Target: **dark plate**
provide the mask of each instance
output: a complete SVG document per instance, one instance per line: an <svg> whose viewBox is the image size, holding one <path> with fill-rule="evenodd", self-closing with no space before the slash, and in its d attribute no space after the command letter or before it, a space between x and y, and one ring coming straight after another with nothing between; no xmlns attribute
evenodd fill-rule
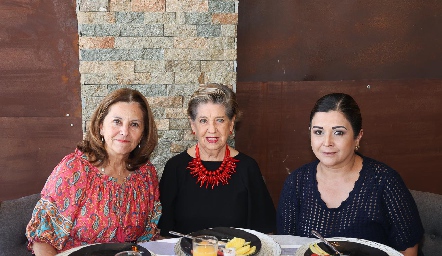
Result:
<svg viewBox="0 0 442 256"><path fill-rule="evenodd" d="M142 255L145 256L151 256L150 252L142 246L136 245L132 243L105 243L101 244L98 244L84 247L76 251L69 254L69 256L115 256L116 253L124 251L130 251L132 250L132 246L136 246L138 251L143 252Z"/></svg>
<svg viewBox="0 0 442 256"><path fill-rule="evenodd" d="M363 244L354 242L344 241L332 241L334 242L330 242L337 248L337 250L344 254L347 254L353 256L388 256L388 253L380 249L376 248ZM332 250L326 245L324 243L320 242L319 244L318 242L319 247L331 255L334 255ZM304 254L304 256L311 256L312 252L309 248Z"/></svg>
<svg viewBox="0 0 442 256"><path fill-rule="evenodd" d="M217 227L215 228L202 230L190 233L191 236L207 235L214 236L218 238L218 240L225 241L232 239L236 237L245 239L247 242L251 241L251 247L256 245L256 251L252 255L258 253L261 248L261 242L259 238L255 235L245 231L238 229L234 228L222 227ZM184 252L188 255L191 255L192 245L192 240L187 238L182 238L180 241L180 245L183 252Z"/></svg>

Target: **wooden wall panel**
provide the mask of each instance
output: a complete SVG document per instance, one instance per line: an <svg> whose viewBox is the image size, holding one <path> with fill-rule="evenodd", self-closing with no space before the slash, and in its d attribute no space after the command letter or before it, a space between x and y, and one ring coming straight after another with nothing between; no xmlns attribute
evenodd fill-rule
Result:
<svg viewBox="0 0 442 256"><path fill-rule="evenodd" d="M381 0L359 1L350 0L332 1L317 1L281 0L277 1L261 0L241 0L239 4L238 29L238 81L244 82L249 81L329 81L371 79L442 79L442 46L442 1L402 0Z"/></svg>
<svg viewBox="0 0 442 256"><path fill-rule="evenodd" d="M239 82L237 86L237 94L239 105L244 114L236 132L236 148L241 151L255 158L258 162L265 178L273 199L276 205L284 181L288 174L303 164L315 159L310 146L308 129L310 112L316 100L327 93L342 92L352 95L360 106L362 113L364 134L362 139L360 153L386 163L397 170L401 175L409 188L442 194L442 134L439 129L442 125L442 80L366 80L362 81L314 82Z"/></svg>
<svg viewBox="0 0 442 256"><path fill-rule="evenodd" d="M66 154L72 152L75 148L76 144L80 139L78 131L80 127L71 125L79 122L76 117L36 117L32 118L0 117L0 129L2 132L0 139L1 150L0 165L0 194L2 199L15 198L35 193L40 192L47 178L54 168Z"/></svg>
<svg viewBox="0 0 442 256"><path fill-rule="evenodd" d="M78 46L78 36L75 0L1 0L0 5L0 129L2 133L0 137L0 194L0 200L12 199L39 192L51 171L64 155L73 151L77 142L82 139L82 130Z"/></svg>

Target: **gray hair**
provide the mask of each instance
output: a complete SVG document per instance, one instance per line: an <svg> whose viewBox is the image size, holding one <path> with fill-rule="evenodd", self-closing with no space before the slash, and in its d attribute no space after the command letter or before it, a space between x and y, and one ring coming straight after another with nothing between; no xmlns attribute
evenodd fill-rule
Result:
<svg viewBox="0 0 442 256"><path fill-rule="evenodd" d="M187 114L193 121L196 119L198 106L202 103L210 103L223 105L225 107L226 115L231 121L235 117L235 121L239 120L241 113L239 110L237 101L236 100L236 96L232 89L227 86L222 84L210 83L211 84L201 85L199 89L192 95L190 100L188 104Z"/></svg>

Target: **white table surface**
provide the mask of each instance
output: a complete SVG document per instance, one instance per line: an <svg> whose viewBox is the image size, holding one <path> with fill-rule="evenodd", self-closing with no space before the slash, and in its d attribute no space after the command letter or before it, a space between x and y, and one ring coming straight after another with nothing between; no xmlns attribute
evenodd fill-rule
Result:
<svg viewBox="0 0 442 256"><path fill-rule="evenodd" d="M293 256L297 249L302 245L317 240L314 238L309 238L296 236L284 235L270 235L281 247L281 256L289 256L287 255ZM173 238L169 239L165 239L156 241L140 243L139 245L144 247L155 254L157 256L175 256L174 252L174 248L175 244L179 241L179 238Z"/></svg>

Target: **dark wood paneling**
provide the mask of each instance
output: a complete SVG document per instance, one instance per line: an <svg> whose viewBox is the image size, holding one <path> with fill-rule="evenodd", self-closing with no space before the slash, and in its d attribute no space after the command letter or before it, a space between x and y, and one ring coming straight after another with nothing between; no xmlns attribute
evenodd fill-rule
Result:
<svg viewBox="0 0 442 256"><path fill-rule="evenodd" d="M0 129L2 133L0 139L0 196L0 200L11 199L39 192L51 171L64 155L73 151L77 142L82 139L82 130L78 49L78 38L75 0L1 0L0 5Z"/></svg>
<svg viewBox="0 0 442 256"><path fill-rule="evenodd" d="M60 0L6 0L0 2L0 57L0 87L1 91L0 98L0 116L7 117L63 116L67 114L79 117L81 116L79 72L77 20L75 10L75 0L64 1Z"/></svg>
<svg viewBox="0 0 442 256"><path fill-rule="evenodd" d="M335 1L312 1L282 0L278 1L258 0L242 0L239 5L238 42L238 81L244 82L251 81L327 81L373 79L442 79L442 46L442 1L402 0L386 1L382 0L360 1L349 0Z"/></svg>
<svg viewBox="0 0 442 256"><path fill-rule="evenodd" d="M237 149L255 158L258 162L265 178L273 199L276 205L284 181L289 173L303 164L315 159L310 146L308 129L310 112L316 100L327 93L342 92L352 95L360 106L362 112L364 134L362 139L360 153L386 163L398 171L410 189L425 191L442 194L442 134L439 129L442 125L442 80L412 80L374 81L366 80L364 81L315 82L273 82L265 83L239 82L237 86L237 95L239 104L244 113L241 123L237 126L236 137L236 145Z"/></svg>
<svg viewBox="0 0 442 256"><path fill-rule="evenodd" d="M1 147L0 152L0 190L1 200L16 198L35 193L40 192L48 176L55 167L67 153L73 152L77 143L81 138L78 132L82 128L72 124L78 123L77 118L67 117L56 118L52 117L20 118L21 117L0 117L0 129L2 133L0 140Z"/></svg>

